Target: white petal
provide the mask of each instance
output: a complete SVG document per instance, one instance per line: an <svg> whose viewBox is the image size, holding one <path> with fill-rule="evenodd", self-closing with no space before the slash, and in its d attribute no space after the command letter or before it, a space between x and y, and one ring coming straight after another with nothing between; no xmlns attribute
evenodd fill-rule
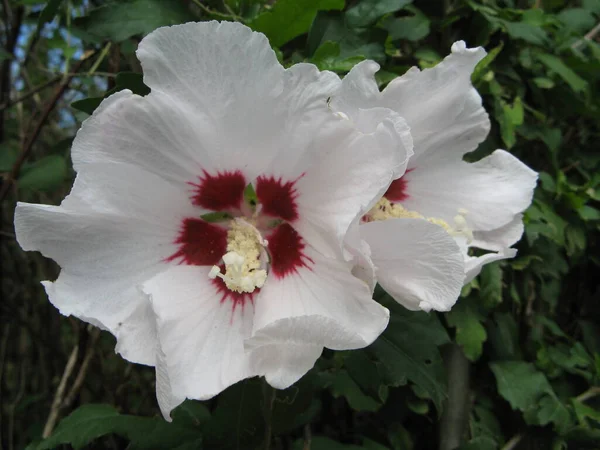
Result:
<svg viewBox="0 0 600 450"><path fill-rule="evenodd" d="M235 164L252 180L259 175L281 177L290 182L299 176L311 157L307 151L316 134L337 119L328 108L327 100L341 83L339 77L332 72L321 72L312 64L298 64L286 70L279 63L265 36L237 23L202 22L158 29L146 37L139 46L138 55L142 63L146 83L153 91L168 95L201 124L202 143L210 142L211 156L220 170L232 169Z"/></svg>
<svg viewBox="0 0 600 450"><path fill-rule="evenodd" d="M352 117L361 108L369 108L382 106L382 97L375 79L375 74L380 68L379 64L370 60L365 60L355 65L343 79L340 90L330 102L333 108L343 112Z"/></svg>
<svg viewBox="0 0 600 450"><path fill-rule="evenodd" d="M270 275L255 303L255 315L252 338L246 341L247 348L252 350L254 368L278 386L282 386L299 378L311 368L323 347L339 350L362 348L373 342L386 327L389 319L389 311L371 299L371 288L351 274L351 264L324 257L308 247L305 254L312 262L306 267L298 267L295 272L280 278ZM298 351L296 357L288 354Z"/></svg>
<svg viewBox="0 0 600 450"><path fill-rule="evenodd" d="M185 401L185 396L180 395L176 396L173 392L167 368L166 356L160 347L158 346L156 358L156 366L155 370L156 378L156 395L159 406L165 420L172 421L170 415L171 411Z"/></svg>
<svg viewBox="0 0 600 450"><path fill-rule="evenodd" d="M474 150L487 134L490 126L488 117L481 105L481 98L471 84L470 77L475 66L486 54L482 48L468 49L463 41L453 43L451 54L435 67L421 71L414 67L403 75L395 79L380 93L374 79L374 74L380 67L371 61L365 61L356 65L344 79L339 99L334 99L333 104L346 114L354 109L380 106L392 109L400 114L407 122L410 127L414 143L414 155L409 164L409 168L423 165L432 154L438 157L459 158L466 153Z"/></svg>
<svg viewBox="0 0 600 450"><path fill-rule="evenodd" d="M464 284L468 283L480 273L483 265L496 261L515 257L517 253L516 249L507 248L495 253L489 253L479 257L472 257L466 256L465 261L465 268L466 276Z"/></svg>
<svg viewBox="0 0 600 450"><path fill-rule="evenodd" d="M98 166L94 169L78 174L73 190L60 207L19 203L15 215L15 228L18 242L24 250L37 250L47 257L54 259L63 268L57 281L44 283L51 302L65 315L73 315L107 329L119 339L117 349L126 359L146 364L154 364L154 320L143 305L148 299L136 288L139 284L165 268L164 259L176 251L173 241L177 234L181 219L189 208L187 198L158 177L131 166Z"/></svg>
<svg viewBox="0 0 600 450"><path fill-rule="evenodd" d="M440 227L420 219L389 219L384 221L370 222L360 226L361 235L370 246L372 259L377 269L377 278L382 287L397 301L410 310L431 310L446 311L450 309L459 296L464 281L464 265L462 252L452 237Z"/></svg>
<svg viewBox="0 0 600 450"><path fill-rule="evenodd" d="M252 325L253 306L250 301L235 307L230 299L223 299L224 292L217 290L217 282L208 278L209 267L199 266L177 266L171 268L143 284L144 292L150 295L153 309L156 313L160 346L166 357L167 371L173 397L178 398L189 398L203 400L211 398L238 381L256 375L250 368L243 346L243 339L249 336Z"/></svg>
<svg viewBox="0 0 600 450"><path fill-rule="evenodd" d="M496 229L488 231L474 231L474 238L470 245L474 247L490 250L499 251L510 247L519 241L524 231L523 214L518 214L512 221L505 225Z"/></svg>
<svg viewBox="0 0 600 450"><path fill-rule="evenodd" d="M451 54L435 67L421 71L414 68L401 77L394 80L387 86L382 95L385 100L383 106L393 109L406 119L411 129L415 146L415 156L410 166L422 164L421 158L427 158L429 153L443 153L458 159L464 154L473 150L486 137L490 127L489 119L481 104L481 98L471 83L471 75L476 65L487 53L480 47L469 50L462 40L452 44Z"/></svg>
<svg viewBox="0 0 600 450"><path fill-rule="evenodd" d="M361 239L359 248L349 248L353 256L353 260L352 261L354 265L352 270L352 274L367 284L370 288L372 293L374 292L377 282L376 275L377 269L371 257L371 250L367 242Z"/></svg>
<svg viewBox="0 0 600 450"><path fill-rule="evenodd" d="M142 65L145 83L154 91L163 92L183 103L187 103L206 114L210 114L218 120L255 120L246 113L262 109L265 105L256 102L263 99L268 102L282 90L284 69L279 63L266 37L239 23L210 21L212 22L192 22L176 26L159 28L144 38L139 45L137 55ZM231 126L241 125L235 122Z"/></svg>
<svg viewBox="0 0 600 450"><path fill-rule="evenodd" d="M326 329L316 326L312 334L305 336L306 342L317 343L335 350L361 348L372 343L387 325L389 313L387 309L372 300L369 287L351 274L351 264L322 256L307 245L305 252L312 262L306 267L297 267L295 273L290 273L282 278L270 277L265 284L255 305L255 316L253 333L281 319L305 316L321 316L332 321L332 325Z"/></svg>
<svg viewBox="0 0 600 450"><path fill-rule="evenodd" d="M112 95L104 101L91 117L84 122L73 143L72 154L74 167L78 172L91 164L125 163L137 166L155 174L187 191L191 189L189 183L197 183L205 170L212 175L219 171L239 170L249 179L246 161L240 161L240 156L247 153L247 148L231 147L224 140L223 123L214 121L201 110L159 92L154 92L143 98L125 90ZM265 165L273 155L264 155L266 159L254 154L254 168Z"/></svg>
<svg viewBox="0 0 600 450"><path fill-rule="evenodd" d="M412 153L412 144L409 131L405 123L399 116L388 110L377 108L369 110L360 110L365 122L378 122L370 134L355 131L350 135L331 134L328 141L319 142L321 156L315 159L314 163L296 183L299 218L293 225L305 239L321 252L330 257L339 255L347 232L351 224L366 213L380 198L394 179L404 172L409 157Z"/></svg>
<svg viewBox="0 0 600 450"><path fill-rule="evenodd" d="M262 373L269 384L278 389L286 389L298 380L313 367L323 350L323 344L310 344L305 342L306 336L311 333L319 323L325 327L330 325L325 318L318 316L303 316L287 319L283 319L258 331L246 344L245 348L249 353L252 365L257 373Z"/></svg>
<svg viewBox="0 0 600 450"><path fill-rule="evenodd" d="M538 175L519 160L506 151L497 150L489 156L475 163L466 163L459 159L451 161L443 160L423 166L416 167L404 176L407 181L405 191L409 197L401 203L408 209L417 211L425 216L442 218L451 224L460 207L467 210L466 220L472 231L489 231L505 226L514 220L516 216L525 210L531 202Z"/></svg>

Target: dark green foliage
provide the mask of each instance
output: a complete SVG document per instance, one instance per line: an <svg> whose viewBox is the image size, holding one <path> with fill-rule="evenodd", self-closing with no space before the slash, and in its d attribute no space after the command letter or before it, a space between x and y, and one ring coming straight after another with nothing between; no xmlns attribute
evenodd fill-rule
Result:
<svg viewBox="0 0 600 450"><path fill-rule="evenodd" d="M600 132L600 31L600 0L275 0L186 0L62 1L10 0L11 13L3 16L1 61L13 61L10 97L16 104L3 105L0 140L0 173L9 173L58 85L52 78L72 70L81 54L90 55L58 100L17 177L16 190L3 201L0 258L2 265L0 353L1 448L214 449L265 449L265 435L273 434L271 449L354 450L446 450L440 417L464 409L469 421L458 432L461 450L600 449ZM357 62L369 57L383 66L377 77L382 86L414 65L423 69L437 64L460 38L489 52L471 77L493 122L489 138L466 159L473 162L501 147L509 150L541 174L533 203L525 214L525 232L515 259L486 266L479 277L464 288L460 301L449 314L407 312L378 290L375 297L391 310L390 326L370 348L345 352L325 351L315 368L292 388L275 392L256 379L240 382L209 402L187 401L174 412L171 424L161 418L155 398L153 369L127 363L114 353L114 339L103 332L96 341L93 330L75 319L62 317L48 302L38 281L57 277L57 266L35 254L24 254L15 243L11 222L16 200L57 204L69 191L73 177L67 150L80 123L110 94L126 88L139 95L149 94L134 52L141 37L159 26L212 19L241 21L266 34L284 65L305 61L343 75ZM455 383L446 352L449 342L462 347L470 375L464 402L447 405L447 385ZM54 432L45 441L41 436L59 384L71 355L75 356L75 371L69 376ZM20 35L17 54L9 46L6 37L13 25ZM85 377L77 388L78 373Z"/></svg>

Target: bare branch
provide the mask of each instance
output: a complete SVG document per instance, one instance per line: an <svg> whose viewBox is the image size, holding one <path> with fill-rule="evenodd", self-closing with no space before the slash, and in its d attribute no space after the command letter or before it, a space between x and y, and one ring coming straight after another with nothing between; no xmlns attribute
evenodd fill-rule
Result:
<svg viewBox="0 0 600 450"><path fill-rule="evenodd" d="M62 76L58 76L34 88L30 91L15 99L4 104L0 105L0 112L8 108L26 100L38 93L44 89L56 83L62 79Z"/></svg>
<svg viewBox="0 0 600 450"><path fill-rule="evenodd" d="M26 160L50 115L56 105L66 90L72 78L72 75L66 75L63 80L48 103L43 113L34 130L30 135L31 136L24 144L11 170L5 178L0 189L0 202L5 198L11 186L18 177L21 167ZM86 60L80 60L74 68L76 72Z"/></svg>
<svg viewBox="0 0 600 450"><path fill-rule="evenodd" d="M79 344L76 344L71 352L61 379L55 394L51 408L51 410L45 425L42 436L46 438L50 436L60 415L67 382L71 375L75 367L76 362L79 349Z"/></svg>

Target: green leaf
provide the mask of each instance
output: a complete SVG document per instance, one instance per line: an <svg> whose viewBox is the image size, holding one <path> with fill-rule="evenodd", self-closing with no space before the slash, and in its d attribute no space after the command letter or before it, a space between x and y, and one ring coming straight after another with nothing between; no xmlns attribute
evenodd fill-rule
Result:
<svg viewBox="0 0 600 450"><path fill-rule="evenodd" d="M583 0L582 4L583 8L592 12L596 14L600 14L600 2L597 1L599 0Z"/></svg>
<svg viewBox="0 0 600 450"><path fill-rule="evenodd" d="M344 360L344 366L350 376L360 387L363 391L372 397L384 401L387 399L388 391L387 387L382 382L380 374L380 364L372 360L367 352L363 350L356 350L350 352Z"/></svg>
<svg viewBox="0 0 600 450"><path fill-rule="evenodd" d="M569 429L571 424L570 415L567 409L557 397L544 374L538 371L534 365L521 361L492 362L490 366L496 378L498 390L501 396L508 401L513 409L522 411L527 424L544 426L552 422L559 434L564 434Z"/></svg>
<svg viewBox="0 0 600 450"><path fill-rule="evenodd" d="M524 417L527 423L534 425L544 426L553 423L559 434L565 434L571 425L571 417L569 412L559 399L553 394L543 396L538 404L526 411Z"/></svg>
<svg viewBox="0 0 600 450"><path fill-rule="evenodd" d="M585 221L596 221L600 220L600 210L587 205L578 209L577 211L580 217Z"/></svg>
<svg viewBox="0 0 600 450"><path fill-rule="evenodd" d="M198 427L210 419L210 412L206 405L198 401L191 400L187 400L176 408L171 414L174 422L185 427L190 428Z"/></svg>
<svg viewBox="0 0 600 450"><path fill-rule="evenodd" d="M100 104L101 104L105 97L92 97L84 99L73 102L70 106L75 109L86 113L91 115Z"/></svg>
<svg viewBox="0 0 600 450"><path fill-rule="evenodd" d="M323 373L321 376L325 382L325 385L329 387L334 398L344 397L348 402L351 408L357 411L376 411L381 407L382 403L370 396L365 394L358 385L345 370L334 373Z"/></svg>
<svg viewBox="0 0 600 450"><path fill-rule="evenodd" d="M121 72L117 74L115 79L116 83L116 89L113 91L115 92L119 90L127 89L131 90L135 94L144 96L150 93L150 88L144 84L143 79L143 74L139 73L129 72Z"/></svg>
<svg viewBox="0 0 600 450"><path fill-rule="evenodd" d="M308 54L313 55L320 46L326 42L331 41L337 43L340 49L339 58L341 60L355 57L359 57L381 61L385 60L385 43L387 36L386 30L376 28L371 28L359 31L349 27L345 21L343 15L336 13L327 13L321 12L317 16L310 30L308 40Z"/></svg>
<svg viewBox="0 0 600 450"><path fill-rule="evenodd" d="M437 409L441 412L441 406L446 396L445 374L442 360L437 347L449 341L447 334L435 316L422 312L411 312L393 302L388 302L384 305L391 310L390 322L384 333L367 349L377 357L386 373L386 382L391 385L402 385L410 381L422 389L433 401Z"/></svg>
<svg viewBox="0 0 600 450"><path fill-rule="evenodd" d="M68 168L67 163L64 157L57 155L49 155L41 159L30 165L25 166L18 180L18 186L22 189L28 189L44 191L49 191L59 187L68 176Z"/></svg>
<svg viewBox="0 0 600 450"><path fill-rule="evenodd" d="M87 16L75 19L74 25L83 31L84 37L97 42L108 40L115 42L121 42L135 35L141 35L149 33L158 27L178 24L186 22L193 18L185 7L183 2L172 0L134 0L126 2L113 2L91 10Z"/></svg>
<svg viewBox="0 0 600 450"><path fill-rule="evenodd" d="M485 319L483 316L470 306L466 299L461 299L446 316L449 326L456 328L456 333L455 340L462 348L467 358L472 361L476 361L481 356L483 345L487 338L487 333L482 323Z"/></svg>
<svg viewBox="0 0 600 450"><path fill-rule="evenodd" d="M514 101L512 105L501 99L496 99L495 105L496 117L499 123L501 130L501 136L508 149L509 148L513 147L516 142L516 137L515 132L516 128L522 124L524 119L524 112L522 102L519 96Z"/></svg>
<svg viewBox="0 0 600 450"><path fill-rule="evenodd" d="M507 33L514 39L520 39L536 45L545 45L548 41L548 35L541 27L523 22L518 22L500 21L505 28Z"/></svg>
<svg viewBox="0 0 600 450"><path fill-rule="evenodd" d="M491 63L495 60L502 50L504 46L504 42L502 42L490 51L476 66L471 76L472 83L474 84L478 83L486 72Z"/></svg>
<svg viewBox="0 0 600 450"><path fill-rule="evenodd" d="M395 423L387 427L387 436L393 450L414 450L414 445L413 440L409 431L403 426L399 423Z"/></svg>
<svg viewBox="0 0 600 450"><path fill-rule="evenodd" d="M340 48L338 43L330 41L327 41L318 48L310 61L317 66L321 70L328 70L338 72L347 72L351 70L353 66L365 58L361 56L358 56L344 59L339 57L340 53Z"/></svg>
<svg viewBox="0 0 600 450"><path fill-rule="evenodd" d="M486 397L479 397L472 409L469 419L469 427L473 438L486 438L496 442L501 442L503 438L502 430L499 419L491 409L494 404Z"/></svg>
<svg viewBox="0 0 600 450"><path fill-rule="evenodd" d="M580 93L588 89L588 83L573 71L573 70L563 63L561 59L553 55L545 53L540 53L536 55L538 60L551 70L561 77L575 92Z"/></svg>
<svg viewBox="0 0 600 450"><path fill-rule="evenodd" d="M532 81L541 89L552 89L555 85L554 81L548 78L542 77L534 77Z"/></svg>
<svg viewBox="0 0 600 450"><path fill-rule="evenodd" d="M115 421L119 416L118 412L110 405L95 405L85 405L76 410L66 418L60 422L57 428L50 437L42 442L37 448L37 450L51 449L61 444L71 444L76 450L91 442L95 439L110 433L116 428Z"/></svg>
<svg viewBox="0 0 600 450"><path fill-rule="evenodd" d="M304 377L289 388L282 390L275 390L276 394L273 405L272 419L272 430L274 434L282 434L303 426L311 421L318 412L314 407L319 405L313 402L314 398L314 392L316 385L316 375L312 372L304 376Z"/></svg>
<svg viewBox="0 0 600 450"><path fill-rule="evenodd" d="M351 27L364 27L368 26L384 15L401 9L408 4L413 2L411 0L362 0L350 8L346 12L346 20Z"/></svg>
<svg viewBox="0 0 600 450"><path fill-rule="evenodd" d="M596 22L592 13L586 9L580 8L563 9L557 16L559 20L576 33L584 34L593 28Z"/></svg>
<svg viewBox="0 0 600 450"><path fill-rule="evenodd" d="M482 269L480 276L480 298L483 306L488 309L492 309L502 302L502 283L503 275L502 270L499 264L487 264Z"/></svg>
<svg viewBox="0 0 600 450"><path fill-rule="evenodd" d="M161 418L150 418L121 415L110 405L89 404L80 407L60 422L54 433L50 437L39 444L36 450L43 450L52 449L61 444L69 444L76 449L81 448L99 437L114 433L130 440L129 449L139 449L170 448L181 445L187 441L199 438L198 431L190 430L176 424L166 422Z"/></svg>
<svg viewBox="0 0 600 450"><path fill-rule="evenodd" d="M414 14L411 16L397 18L390 16L382 25L388 32L391 39L395 41L400 40L419 41L428 35L430 31L430 20L421 12L417 8L411 7L406 9L410 11Z"/></svg>
<svg viewBox="0 0 600 450"><path fill-rule="evenodd" d="M523 412L535 407L537 403L544 394L553 393L552 389L544 374L536 370L535 365L521 361L492 362L490 366L496 378L498 391L503 398L508 401L513 409L523 411Z"/></svg>
<svg viewBox="0 0 600 450"><path fill-rule="evenodd" d="M571 403L573 406L577 419L581 425L585 426L589 426L586 420L591 419L594 423L600 424L600 411L597 410L587 405L581 401L576 398L572 398Z"/></svg>
<svg viewBox="0 0 600 450"><path fill-rule="evenodd" d="M265 422L261 410L264 400L261 383L257 378L241 381L230 387L219 395L217 406L213 413L212 418L204 425L204 441L207 449L216 448L224 450L230 449L251 448L259 444L263 440Z"/></svg>
<svg viewBox="0 0 600 450"><path fill-rule="evenodd" d="M38 29L40 29L47 23L52 21L55 17L63 1L64 0L48 0L45 7L41 12L38 19Z"/></svg>
<svg viewBox="0 0 600 450"><path fill-rule="evenodd" d="M587 242L586 231L583 227L575 225L568 225L565 230L566 245L567 255L570 257L586 249Z"/></svg>
<svg viewBox="0 0 600 450"><path fill-rule="evenodd" d="M307 33L316 16L318 11L339 10L344 8L345 0L279 0L273 5L271 9L261 14L247 24L255 30L263 33L269 38L272 46L279 47L298 36Z"/></svg>

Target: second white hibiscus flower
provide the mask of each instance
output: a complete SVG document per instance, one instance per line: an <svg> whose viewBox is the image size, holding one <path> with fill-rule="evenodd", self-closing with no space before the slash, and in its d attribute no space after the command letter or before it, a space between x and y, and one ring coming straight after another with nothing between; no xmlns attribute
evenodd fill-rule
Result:
<svg viewBox="0 0 600 450"><path fill-rule="evenodd" d="M352 121L361 109L381 107L397 111L409 124L414 144L414 155L410 158L406 172L393 182L376 206L363 217L357 234L366 241L378 283L398 301L409 309L448 311L457 299L462 285L472 280L486 263L515 256L516 251L510 247L519 240L523 232L522 213L530 204L538 175L506 151L498 150L480 161L471 164L463 161L463 156L476 149L489 133L490 123L479 95L471 83L471 75L476 65L486 54L482 48L469 49L461 40L452 46L452 53L435 67L421 71L413 67L404 75L395 79L380 93L374 76L380 66L372 61L364 61L355 66L344 79L339 94L330 102L333 108ZM469 247L494 251L478 257L469 256ZM457 277L455 267L464 263L464 273ZM359 265L369 264L369 260L359 256ZM459 247L462 258L450 249Z"/></svg>

